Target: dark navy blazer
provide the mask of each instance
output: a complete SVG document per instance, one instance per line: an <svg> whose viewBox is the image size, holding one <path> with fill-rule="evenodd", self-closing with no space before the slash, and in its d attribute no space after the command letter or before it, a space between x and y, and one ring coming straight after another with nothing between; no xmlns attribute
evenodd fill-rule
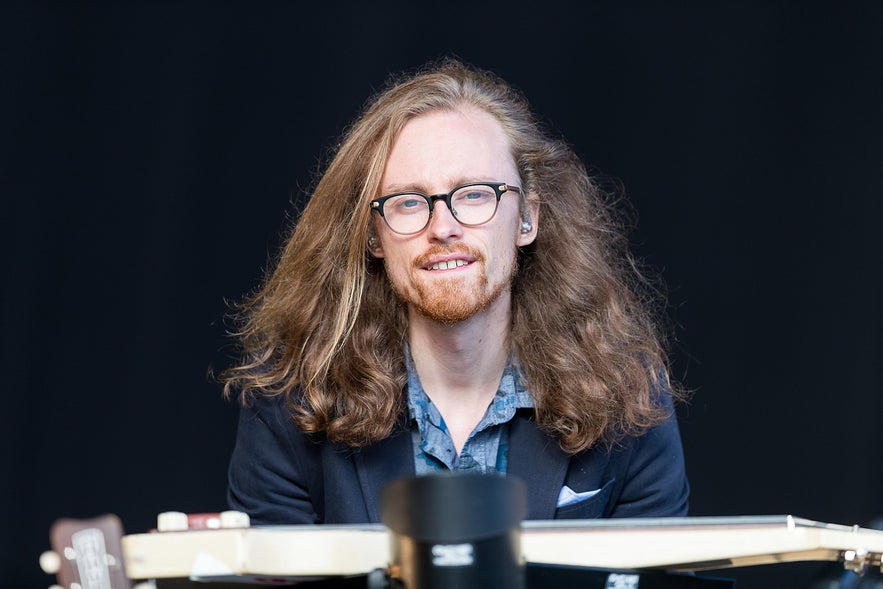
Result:
<svg viewBox="0 0 883 589"><path fill-rule="evenodd" d="M282 397L256 399L251 407L241 409L235 448L230 462L228 498L230 508L250 514L252 524L379 523L379 492L390 482L415 475L411 432L402 426L388 438L359 450L303 434L293 423ZM687 516L689 490L676 415L638 438L627 438L608 448L599 446L572 456L562 451L554 439L537 429L532 410L520 410L510 423L508 473L526 482L529 520L622 517ZM556 508L559 492L564 484L577 493L601 489L583 502Z"/></svg>

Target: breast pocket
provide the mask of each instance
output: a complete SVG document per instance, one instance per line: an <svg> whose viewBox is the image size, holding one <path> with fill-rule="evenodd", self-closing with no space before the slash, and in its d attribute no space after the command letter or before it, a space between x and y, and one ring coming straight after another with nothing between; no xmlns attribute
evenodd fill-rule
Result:
<svg viewBox="0 0 883 589"><path fill-rule="evenodd" d="M590 519L603 517L607 505L610 499L613 490L615 479L611 479L600 488L597 492L593 493L588 497L557 509L555 513L555 519Z"/></svg>

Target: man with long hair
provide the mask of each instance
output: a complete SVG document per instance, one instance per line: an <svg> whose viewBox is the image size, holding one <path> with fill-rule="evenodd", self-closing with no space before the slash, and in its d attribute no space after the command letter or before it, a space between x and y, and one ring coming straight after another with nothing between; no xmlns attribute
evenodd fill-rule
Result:
<svg viewBox="0 0 883 589"><path fill-rule="evenodd" d="M673 399L679 394L669 380L654 288L638 269L614 205L570 147L545 129L520 93L494 74L449 58L397 79L375 97L345 133L265 282L236 312L242 360L224 373L225 395L238 395L242 404L237 440L229 471L229 507L248 513L256 524L379 522L378 494L386 484L404 477L454 470L520 477L527 485L528 519L687 515L688 486Z"/></svg>

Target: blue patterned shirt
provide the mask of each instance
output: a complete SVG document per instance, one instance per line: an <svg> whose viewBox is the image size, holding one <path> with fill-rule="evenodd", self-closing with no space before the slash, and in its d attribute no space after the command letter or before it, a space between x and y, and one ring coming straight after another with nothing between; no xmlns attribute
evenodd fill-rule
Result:
<svg viewBox="0 0 883 589"><path fill-rule="evenodd" d="M455 470L482 473L506 473L508 457L508 424L519 408L533 408L533 399L523 385L518 371L511 362L507 364L502 376L499 387L485 414L467 439L459 456L443 418L422 387L408 350L406 351L409 411L411 419L416 475L422 475L445 470Z"/></svg>

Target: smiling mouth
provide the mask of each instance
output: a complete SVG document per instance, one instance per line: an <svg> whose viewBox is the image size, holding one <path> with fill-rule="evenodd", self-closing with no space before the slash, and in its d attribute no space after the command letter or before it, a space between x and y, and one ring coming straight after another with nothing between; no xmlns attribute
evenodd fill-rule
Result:
<svg viewBox="0 0 883 589"><path fill-rule="evenodd" d="M452 260L437 262L428 267L429 270L448 270L468 265L470 263L461 259Z"/></svg>

